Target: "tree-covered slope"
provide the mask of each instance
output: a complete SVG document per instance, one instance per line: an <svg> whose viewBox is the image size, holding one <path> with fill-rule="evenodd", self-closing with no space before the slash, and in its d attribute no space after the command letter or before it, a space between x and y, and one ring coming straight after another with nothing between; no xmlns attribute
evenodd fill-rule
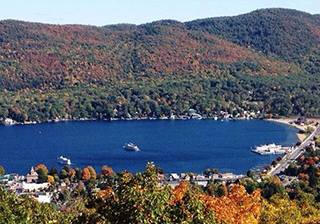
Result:
<svg viewBox="0 0 320 224"><path fill-rule="evenodd" d="M137 26L128 24L113 25L100 27L76 25L54 25L8 20L0 22L0 119L9 118L20 122L31 121L45 121L55 119L72 119L89 118L106 119L115 118L168 117L172 114L183 115L191 108L208 117L223 111L235 114L245 111L257 111L285 116L303 114L307 116L320 116L320 74L320 20L319 16L293 10L281 9L265 9L234 17L226 17L198 20L185 23L169 20L164 20Z"/></svg>
<svg viewBox="0 0 320 224"><path fill-rule="evenodd" d="M0 88L12 89L68 86L78 82L93 83L102 83L109 79L126 79L130 77L155 77L171 75L197 74L201 75L212 74L218 75L232 71L255 75L286 74L296 73L299 69L294 65L265 55L222 39L215 35L195 30L188 30L185 24L173 21L161 21L138 26L130 25L120 25L100 27L73 25L53 25L15 21L0 21Z"/></svg>
<svg viewBox="0 0 320 224"><path fill-rule="evenodd" d="M192 30L201 30L211 34L215 34L240 45L253 48L264 53L265 54L275 56L291 61L299 62L303 56L308 54L314 49L319 47L320 41L320 23L319 16L314 16L310 14L294 10L284 9L263 9L239 16L202 19L186 23L187 27Z"/></svg>

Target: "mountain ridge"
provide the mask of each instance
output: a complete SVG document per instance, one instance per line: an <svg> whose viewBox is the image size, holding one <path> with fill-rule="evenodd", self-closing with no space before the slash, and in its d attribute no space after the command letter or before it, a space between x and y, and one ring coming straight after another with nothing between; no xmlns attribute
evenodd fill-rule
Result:
<svg viewBox="0 0 320 224"><path fill-rule="evenodd" d="M139 25L122 24L99 27L82 25L52 25L8 20L0 22L0 120L11 119L18 122L27 122L72 119L155 118L186 115L191 107L206 117L214 117L222 111L235 115L250 111L260 114L268 114L284 116L295 115L320 116L320 40L319 17L298 11L281 9L265 9L234 17L223 17L191 21L186 23L170 20L165 20Z"/></svg>
<svg viewBox="0 0 320 224"><path fill-rule="evenodd" d="M269 13L276 12L277 19L280 8L270 10L260 10L234 17L222 17L192 21L184 23L173 20L164 20L138 25L125 24L111 25L101 27L84 25L54 25L10 20L0 21L0 43L1 47L0 74L0 87L8 89L15 89L51 86L55 87L75 82L93 83L112 78L126 79L130 76L149 76L157 77L165 75L180 75L192 73L202 75L213 73L217 75L224 73L242 73L252 75L272 75L295 74L301 72L301 68L310 66L301 65L296 61L304 56L309 58L309 53L315 50L317 41L315 37L306 39L305 44L296 44L307 36L313 36L308 32L303 32L306 35L284 36L287 40L281 40L275 35L270 38L266 37L255 39L248 35L248 41L238 41L234 39L235 29L224 28L222 35L213 28L222 26L216 23L223 19L222 24L231 23L238 18L242 21L244 17L249 17L249 22L242 24L245 35L252 19L257 14L267 14L266 18L270 17ZM311 14L289 10L283 10L287 13L293 13L290 18L296 14L310 19ZM313 31L316 36L320 33L316 25ZM279 45L281 50L274 52L274 45ZM280 37L287 33L279 28ZM265 47L264 43L269 44L269 49ZM294 23L290 30L298 25ZM266 28L270 36L270 27ZM214 29L208 30L208 26ZM267 38L269 42L263 41ZM247 43L252 43L249 47ZM299 56L297 60L297 51Z"/></svg>
<svg viewBox="0 0 320 224"><path fill-rule="evenodd" d="M320 43L319 38L320 22L317 17L311 14L295 10L287 9L276 8L272 9L264 9L253 11L253 12L237 16L229 17L223 17L195 20L187 23L188 28L199 30L215 34L242 46L250 46L266 54L278 57L283 58L289 61L297 61L298 57L306 54Z"/></svg>

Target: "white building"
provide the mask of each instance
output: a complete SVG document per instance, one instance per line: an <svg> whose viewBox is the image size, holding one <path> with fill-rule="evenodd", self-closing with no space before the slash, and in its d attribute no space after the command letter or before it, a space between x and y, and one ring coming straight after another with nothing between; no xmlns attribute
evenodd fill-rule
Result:
<svg viewBox="0 0 320 224"><path fill-rule="evenodd" d="M44 190L48 188L49 188L50 184L48 183L40 183L42 184L34 183L30 183L22 182L21 187L24 192L28 192L37 191Z"/></svg>
<svg viewBox="0 0 320 224"><path fill-rule="evenodd" d="M27 173L26 179L27 183L32 183L37 182L38 178L38 176L37 171L36 173L34 169L33 166L28 174Z"/></svg>

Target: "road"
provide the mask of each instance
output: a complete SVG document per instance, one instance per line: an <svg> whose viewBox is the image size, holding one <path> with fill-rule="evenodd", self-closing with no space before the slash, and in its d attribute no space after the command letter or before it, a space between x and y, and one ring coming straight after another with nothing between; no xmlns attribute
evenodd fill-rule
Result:
<svg viewBox="0 0 320 224"><path fill-rule="evenodd" d="M267 173L269 175L276 175L283 171L288 167L291 162L295 160L301 155L304 153L306 147L310 145L314 137L320 134L320 125L318 125L316 129L298 146L297 146L289 153L284 156L281 161Z"/></svg>

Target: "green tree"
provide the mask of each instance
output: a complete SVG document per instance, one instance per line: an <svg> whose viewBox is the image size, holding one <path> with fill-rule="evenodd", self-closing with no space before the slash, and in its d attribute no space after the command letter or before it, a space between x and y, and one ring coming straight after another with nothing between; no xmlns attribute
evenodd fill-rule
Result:
<svg viewBox="0 0 320 224"><path fill-rule="evenodd" d="M54 209L52 205L48 204L41 204L31 198L27 197L16 196L15 194L6 191L0 188L0 224L10 224L23 223L27 224L40 223L60 223L64 224L71 223L75 216L75 213L62 213Z"/></svg>
<svg viewBox="0 0 320 224"><path fill-rule="evenodd" d="M48 178L48 174L47 173L44 169L41 168L37 170L38 178L38 182L41 183L47 182Z"/></svg>
<svg viewBox="0 0 320 224"><path fill-rule="evenodd" d="M271 177L267 179L262 183L262 195L263 197L268 199L275 194L283 194L284 192L284 188L281 183L280 179L277 177Z"/></svg>
<svg viewBox="0 0 320 224"><path fill-rule="evenodd" d="M0 165L0 176L6 175L4 174L6 173L4 167Z"/></svg>
<svg viewBox="0 0 320 224"><path fill-rule="evenodd" d="M215 223L213 212L209 211L200 199L199 195L202 191L186 185L186 189L181 189L182 195L180 199L180 188L174 191L177 193L172 193L172 189L168 186L159 184L158 179L158 168L152 164L148 164L146 168L145 172L134 175L125 172L115 176L115 184L99 192L97 198L89 204L97 209L91 214L84 214L77 218L79 220L88 222L123 223Z"/></svg>

